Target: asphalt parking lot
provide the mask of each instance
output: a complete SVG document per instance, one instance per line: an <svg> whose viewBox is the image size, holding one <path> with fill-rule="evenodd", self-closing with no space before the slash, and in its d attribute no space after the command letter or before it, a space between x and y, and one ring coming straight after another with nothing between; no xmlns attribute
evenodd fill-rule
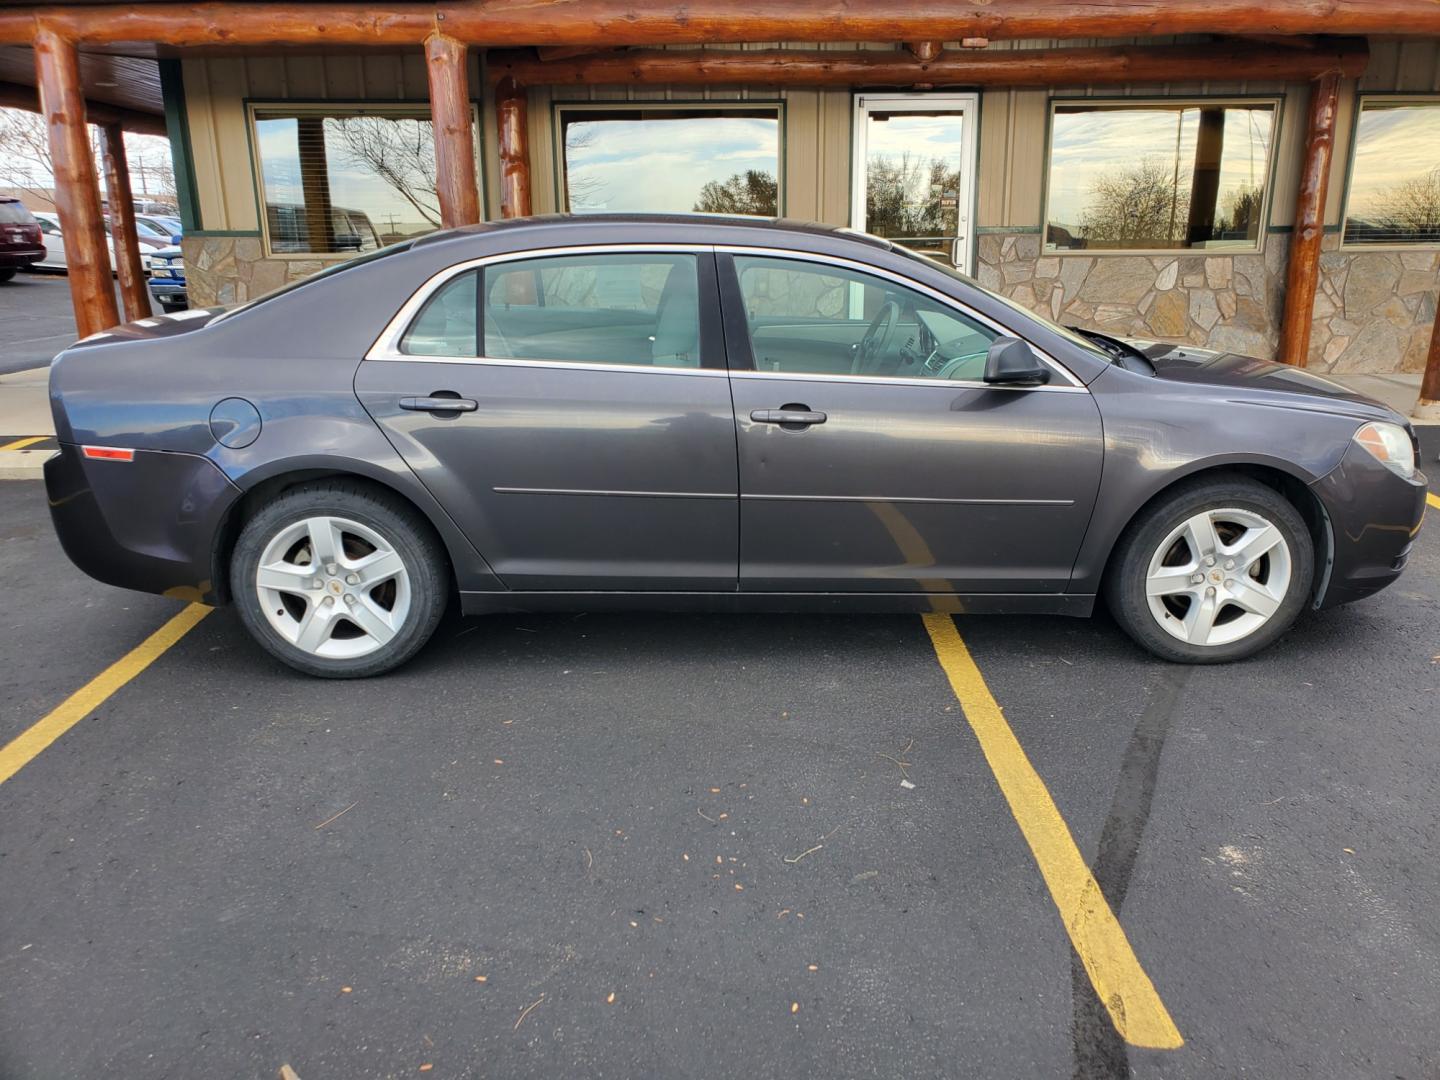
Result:
<svg viewBox="0 0 1440 1080"><path fill-rule="evenodd" d="M451 620L412 665L378 681L312 682L267 659L227 609L207 614L105 699L74 705L76 722L0 786L0 1077L273 1077L288 1063L302 1079L410 1076L1433 1077L1440 1058L1440 838L1440 533L1431 524L1403 580L1370 601L1309 617L1267 654L1237 666L1185 669L1146 658L1106 619L857 617L561 616ZM38 482L0 483L0 744L14 740L185 608L84 580L56 547ZM1040 867L1065 875L1066 833L1105 899L1075 895L1069 926L1105 980L1134 992L1127 949L1154 997L1130 996L1132 1037L1156 1004L1184 1043L1168 1050L1127 1044L1094 989ZM1002 714L989 715L974 681L951 683L936 647L954 625ZM1028 767L1041 786L1011 807L999 782ZM1104 938L1107 910L1124 933Z"/></svg>

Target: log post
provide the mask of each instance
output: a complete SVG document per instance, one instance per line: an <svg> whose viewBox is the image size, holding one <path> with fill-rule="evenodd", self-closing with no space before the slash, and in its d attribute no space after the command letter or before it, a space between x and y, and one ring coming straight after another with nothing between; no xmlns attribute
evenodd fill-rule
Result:
<svg viewBox="0 0 1440 1080"><path fill-rule="evenodd" d="M442 227L454 227L479 223L481 216L467 62L467 48L464 43L434 32L425 42L436 166L437 190Z"/></svg>
<svg viewBox="0 0 1440 1080"><path fill-rule="evenodd" d="M527 122L527 102L525 90L512 78L501 79L496 90L497 125L501 166L500 184L501 190L501 214L506 218L529 216L532 211Z"/></svg>
<svg viewBox="0 0 1440 1080"><path fill-rule="evenodd" d="M1414 415L1419 418L1440 420L1440 317L1437 317L1433 326L1426 366Z"/></svg>
<svg viewBox="0 0 1440 1080"><path fill-rule="evenodd" d="M1297 367L1306 366L1320 264L1326 197L1334 144L1340 75L1331 71L1312 82L1305 149L1288 260L1286 292L1277 359Z"/></svg>
<svg viewBox="0 0 1440 1080"><path fill-rule="evenodd" d="M115 257L115 262L126 322L150 316L150 301L143 272L136 227L136 221L122 128L117 122L102 125L105 180Z"/></svg>
<svg viewBox="0 0 1440 1080"><path fill-rule="evenodd" d="M74 43L43 27L35 34L34 49L42 113L46 124L56 189L55 201L65 242L69 281L78 334L82 338L117 325L119 320L111 278L99 186L89 139L79 70L78 51Z"/></svg>

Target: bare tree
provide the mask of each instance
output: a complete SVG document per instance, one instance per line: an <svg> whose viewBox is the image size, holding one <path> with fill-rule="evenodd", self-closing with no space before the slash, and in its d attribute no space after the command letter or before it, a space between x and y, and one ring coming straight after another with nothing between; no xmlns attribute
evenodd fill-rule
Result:
<svg viewBox="0 0 1440 1080"><path fill-rule="evenodd" d="M377 115L327 120L326 127L338 134L342 151L351 164L376 174L417 211L426 222L438 228L440 224L440 215L433 139L429 122L414 120L395 120Z"/></svg>
<svg viewBox="0 0 1440 1080"><path fill-rule="evenodd" d="M1238 239L1250 236L1253 230L1258 229L1262 197L1262 190L1255 185L1243 184L1226 192L1223 202L1223 208L1214 225L1215 239Z"/></svg>
<svg viewBox="0 0 1440 1080"><path fill-rule="evenodd" d="M952 213L958 205L959 171L950 169L942 158L913 158L905 151L898 159L879 155L872 156L867 164L866 228L874 234L889 236L944 236L953 234L956 222L946 223L947 194Z"/></svg>
<svg viewBox="0 0 1440 1080"><path fill-rule="evenodd" d="M0 108L0 184L23 192L39 200L53 204L53 174L47 133L42 118L37 114L18 109Z"/></svg>
<svg viewBox="0 0 1440 1080"><path fill-rule="evenodd" d="M1131 167L1101 174L1091 186L1089 201L1081 217L1080 232L1087 244L1162 247L1174 245L1187 227L1190 191L1179 180L1174 169L1160 159L1147 157Z"/></svg>
<svg viewBox="0 0 1440 1080"><path fill-rule="evenodd" d="M1419 238L1434 239L1440 236L1440 166L1422 175L1382 190L1375 195L1372 213L1365 215L1389 236L1407 239Z"/></svg>
<svg viewBox="0 0 1440 1080"><path fill-rule="evenodd" d="M572 122L565 125L564 131L565 153L565 187L569 211L586 210L603 206L606 186L601 178L588 173L581 168L575 168L571 163L572 155L593 145L596 132L594 127Z"/></svg>
<svg viewBox="0 0 1440 1080"><path fill-rule="evenodd" d="M778 208L778 187L776 177L768 171L751 169L733 175L724 181L710 181L705 184L693 209L698 212L761 216L775 216Z"/></svg>

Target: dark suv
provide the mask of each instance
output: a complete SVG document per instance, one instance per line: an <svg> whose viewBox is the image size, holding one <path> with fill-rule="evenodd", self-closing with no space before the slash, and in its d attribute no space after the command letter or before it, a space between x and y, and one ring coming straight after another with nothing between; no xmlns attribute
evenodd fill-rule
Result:
<svg viewBox="0 0 1440 1080"><path fill-rule="evenodd" d="M34 217L18 198L0 195L0 282L9 281L19 269L27 269L35 262L44 258L46 251L42 241L40 226Z"/></svg>

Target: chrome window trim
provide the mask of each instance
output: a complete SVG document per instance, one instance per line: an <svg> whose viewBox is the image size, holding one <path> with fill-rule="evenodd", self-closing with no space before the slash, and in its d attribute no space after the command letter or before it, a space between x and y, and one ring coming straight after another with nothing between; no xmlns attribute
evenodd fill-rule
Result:
<svg viewBox="0 0 1440 1080"><path fill-rule="evenodd" d="M690 254L695 256L714 253L712 245L648 243L643 242L537 248L469 259L438 271L422 283L388 323L364 357L366 361L385 361L538 366L588 370L633 370L652 372L726 375L724 368L706 369L665 368L648 365L626 365L598 362L517 359L511 358L436 356L402 353L398 347L406 331L430 297L451 280L468 271L494 264L569 255L614 254Z"/></svg>
<svg viewBox="0 0 1440 1080"><path fill-rule="evenodd" d="M440 363L489 366L516 366L554 369L716 377L827 381L863 384L969 388L1023 392L1089 393L1089 388L1053 356L1007 326L938 290L891 270L839 256L774 247L637 242L538 248L478 257L441 269L421 284L386 325L364 356L365 361ZM454 278L466 272L494 264L570 255L650 253L699 255L721 253L796 260L836 266L888 280L922 294L1003 335L1024 339L1044 364L1065 380L1068 385L1000 386L977 380L938 380L920 377L767 372L721 368L680 368L595 362L406 354L398 349L401 339L430 297Z"/></svg>
<svg viewBox="0 0 1440 1080"><path fill-rule="evenodd" d="M1089 392L1085 384L1050 354L1007 326L942 292L914 279L885 268L835 255L742 245L714 245L716 253L797 260L838 266L875 277L885 278L925 295L1002 335L1024 340L1047 367L1066 379L1068 386L1041 385L1004 387L975 380L943 380L912 376L890 376L838 375L745 371L731 371L732 376L773 375L789 379L811 379L940 386L974 386L982 388L1038 391Z"/></svg>

